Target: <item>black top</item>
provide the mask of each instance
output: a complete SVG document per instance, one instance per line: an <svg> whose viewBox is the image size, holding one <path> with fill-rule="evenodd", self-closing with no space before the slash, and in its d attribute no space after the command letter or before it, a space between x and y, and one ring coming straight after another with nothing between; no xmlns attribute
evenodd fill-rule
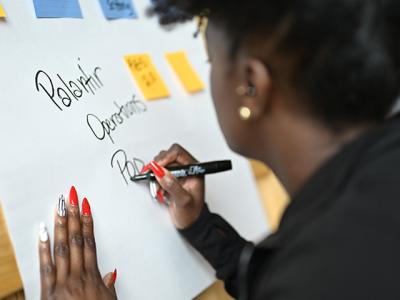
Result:
<svg viewBox="0 0 400 300"><path fill-rule="evenodd" d="M338 154L317 171L294 198L284 213L279 230L254 247L238 235L227 222L218 215L210 213L206 205L197 221L189 228L181 231L182 235L204 256L215 269L217 277L225 282L226 289L232 296L242 299L265 299L269 300L300 299L308 300L317 299L331 300L346 299L400 299L400 121L397 116L382 126L345 146Z"/></svg>

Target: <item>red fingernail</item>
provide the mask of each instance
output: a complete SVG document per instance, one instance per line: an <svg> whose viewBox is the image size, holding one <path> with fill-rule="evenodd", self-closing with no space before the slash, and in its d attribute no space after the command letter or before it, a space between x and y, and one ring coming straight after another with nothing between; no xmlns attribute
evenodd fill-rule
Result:
<svg viewBox="0 0 400 300"><path fill-rule="evenodd" d="M112 274L112 279L115 284L117 277L117 270L116 268Z"/></svg>
<svg viewBox="0 0 400 300"><path fill-rule="evenodd" d="M141 174L146 172L149 171L150 167L150 164L148 164L144 166L140 172Z"/></svg>
<svg viewBox="0 0 400 300"><path fill-rule="evenodd" d="M157 198L159 202L163 204L164 202L164 196L162 190L158 190L160 191L157 191Z"/></svg>
<svg viewBox="0 0 400 300"><path fill-rule="evenodd" d="M164 177L165 173L163 169L158 163L153 160L150 164L152 169L152 170L157 177L162 178Z"/></svg>
<svg viewBox="0 0 400 300"><path fill-rule="evenodd" d="M78 206L79 204L78 199L77 192L74 186L72 186L70 190L69 197L69 201L71 206Z"/></svg>
<svg viewBox="0 0 400 300"><path fill-rule="evenodd" d="M91 209L88 201L87 198L84 198L82 204L82 215L85 216L91 216Z"/></svg>

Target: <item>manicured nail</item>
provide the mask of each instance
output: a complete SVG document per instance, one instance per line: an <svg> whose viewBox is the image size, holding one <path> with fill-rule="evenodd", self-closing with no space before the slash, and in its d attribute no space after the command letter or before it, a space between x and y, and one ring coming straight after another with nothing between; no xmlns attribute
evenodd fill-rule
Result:
<svg viewBox="0 0 400 300"><path fill-rule="evenodd" d="M85 216L91 216L91 209L88 201L87 198L84 198L82 204L82 215Z"/></svg>
<svg viewBox="0 0 400 300"><path fill-rule="evenodd" d="M74 186L72 186L70 190L69 197L69 201L71 206L77 206L79 205L78 198L76 190Z"/></svg>
<svg viewBox="0 0 400 300"><path fill-rule="evenodd" d="M57 211L58 216L63 217L67 216L66 215L66 208L65 199L63 195L62 194L59 198L58 202L58 206Z"/></svg>
<svg viewBox="0 0 400 300"><path fill-rule="evenodd" d="M149 183L150 194L153 199L155 199L157 196L157 185L155 181L154 180L150 180Z"/></svg>
<svg viewBox="0 0 400 300"><path fill-rule="evenodd" d="M164 202L164 195L162 190L161 189L157 191L157 200L161 203L163 204Z"/></svg>
<svg viewBox="0 0 400 300"><path fill-rule="evenodd" d="M39 228L39 237L41 242L47 242L48 240L48 232L46 226L44 222L41 222Z"/></svg>
<svg viewBox="0 0 400 300"><path fill-rule="evenodd" d="M112 279L115 284L117 277L117 270L116 268L112 274Z"/></svg>
<svg viewBox="0 0 400 300"><path fill-rule="evenodd" d="M162 178L164 177L165 173L163 169L158 163L153 160L152 162L151 160L150 166L151 164L151 168L154 173L157 177Z"/></svg>
<svg viewBox="0 0 400 300"><path fill-rule="evenodd" d="M144 166L140 172L140 174L142 174L148 172L150 169L150 164L148 164Z"/></svg>

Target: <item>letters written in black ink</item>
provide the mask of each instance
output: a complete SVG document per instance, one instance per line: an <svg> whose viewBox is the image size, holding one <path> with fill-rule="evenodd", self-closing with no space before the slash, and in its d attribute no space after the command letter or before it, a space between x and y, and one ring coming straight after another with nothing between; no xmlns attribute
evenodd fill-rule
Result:
<svg viewBox="0 0 400 300"><path fill-rule="evenodd" d="M130 3L126 1L116 0L107 0L107 4L108 4L110 10L114 10L121 11L130 9L131 7Z"/></svg>
<svg viewBox="0 0 400 300"><path fill-rule="evenodd" d="M59 110L63 112L63 108L67 108L71 106L73 100L77 101L81 98L87 95L95 95L97 91L103 87L104 85L99 74L101 67L96 67L90 72L85 71L80 63L80 59L78 57L78 65L77 63L78 73L77 78L73 80L69 80L57 73L55 77L52 77L43 70L38 70L35 76L35 84L36 90L40 93L44 93Z"/></svg>
<svg viewBox="0 0 400 300"><path fill-rule="evenodd" d="M114 101L114 105L117 107L118 111L110 115L110 117L103 120L94 114L87 114L87 123L90 129L93 134L97 139L102 140L107 136L111 140L112 144L114 141L111 135L113 131L117 129L119 125L123 123L125 119L129 119L132 115L136 114L140 114L147 111L147 107L144 102L137 99L135 99L135 95L133 95L132 99L123 105L119 105L118 103Z"/></svg>
<svg viewBox="0 0 400 300"><path fill-rule="evenodd" d="M137 158L128 159L128 157L125 151L121 149L119 149L112 155L111 160L111 167L114 168L114 167L118 167L119 174L121 175L125 183L127 184L130 182L130 178L139 174L140 174L140 170L144 167L145 163L141 160Z"/></svg>

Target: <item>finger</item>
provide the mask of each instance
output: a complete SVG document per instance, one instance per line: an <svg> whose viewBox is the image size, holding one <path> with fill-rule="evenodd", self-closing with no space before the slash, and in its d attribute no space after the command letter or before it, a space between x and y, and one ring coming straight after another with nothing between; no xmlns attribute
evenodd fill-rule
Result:
<svg viewBox="0 0 400 300"><path fill-rule="evenodd" d="M55 217L54 234L54 254L56 269L56 278L58 283L64 283L67 279L69 272L69 254L68 231L68 217L66 213L65 204L65 200L63 196L61 196L58 203L57 212Z"/></svg>
<svg viewBox="0 0 400 300"><path fill-rule="evenodd" d="M174 202L175 207L182 207L186 206L192 202L192 198L190 194L185 190L175 176L172 175L169 171L164 168L160 166L156 162L152 163L158 168L156 169L152 169L157 181L160 185L163 190L168 193L169 199Z"/></svg>
<svg viewBox="0 0 400 300"><path fill-rule="evenodd" d="M162 166L166 166L174 162L176 162L180 164L187 164L196 163L197 161L190 153L181 146L178 144L173 144L168 151L165 152L160 158L155 160Z"/></svg>
<svg viewBox="0 0 400 300"><path fill-rule="evenodd" d="M42 298L44 298L51 293L54 287L55 281L55 270L53 262L51 257L50 244L48 232L46 227L44 223L40 223L39 242L39 254L40 266L41 288Z"/></svg>
<svg viewBox="0 0 400 300"><path fill-rule="evenodd" d="M90 205L87 199L88 198L84 198L82 202L82 213L81 220L83 240L83 249L84 267L86 271L93 274L97 274L98 272L96 249L94 234L93 227L93 220Z"/></svg>
<svg viewBox="0 0 400 300"><path fill-rule="evenodd" d="M113 270L115 271L109 273L104 276L103 281L106 287L109 288L115 295L115 284L117 277L117 269Z"/></svg>
<svg viewBox="0 0 400 300"><path fill-rule="evenodd" d="M159 152L159 154L154 157L155 162L156 161L159 161L163 159L167 152L168 151L163 150Z"/></svg>
<svg viewBox="0 0 400 300"><path fill-rule="evenodd" d="M70 253L70 270L71 274L79 277L81 272L83 269L83 264L82 249L83 241L82 237L80 221L79 204L78 196L75 188L71 186L69 198L68 215L68 237Z"/></svg>

